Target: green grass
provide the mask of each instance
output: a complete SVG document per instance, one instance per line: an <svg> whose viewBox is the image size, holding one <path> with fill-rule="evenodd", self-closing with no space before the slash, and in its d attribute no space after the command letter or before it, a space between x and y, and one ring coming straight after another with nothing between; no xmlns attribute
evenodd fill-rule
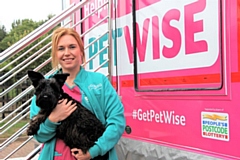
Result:
<svg viewBox="0 0 240 160"><path fill-rule="evenodd" d="M0 138L7 138L14 134L16 132L26 124L29 122L29 119L24 119L20 121L7 130L7 131L0 135ZM4 123L0 123L0 127L4 125L6 122L2 122ZM26 133L24 133L20 136L26 136ZM2 128L4 129L0 130L1 133L5 128Z"/></svg>

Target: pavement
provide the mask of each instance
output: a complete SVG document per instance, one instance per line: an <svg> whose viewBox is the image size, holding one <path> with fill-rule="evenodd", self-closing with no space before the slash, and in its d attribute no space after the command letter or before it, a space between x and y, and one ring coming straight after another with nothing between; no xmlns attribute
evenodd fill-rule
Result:
<svg viewBox="0 0 240 160"><path fill-rule="evenodd" d="M33 139L32 139L16 152L9 158L6 160L26 160L26 158L25 157L30 153L37 147L40 145L38 142ZM26 137L22 137L13 142L1 150L0 151L0 160L5 160L6 155L7 156L20 145L28 138ZM36 157L32 158L32 160L37 160L38 154ZM0 145L3 141L5 140L0 140Z"/></svg>

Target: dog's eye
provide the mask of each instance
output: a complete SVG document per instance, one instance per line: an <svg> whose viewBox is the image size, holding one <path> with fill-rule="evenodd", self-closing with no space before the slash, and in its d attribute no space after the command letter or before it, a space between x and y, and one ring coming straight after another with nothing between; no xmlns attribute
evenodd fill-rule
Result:
<svg viewBox="0 0 240 160"><path fill-rule="evenodd" d="M41 83L38 87L39 88L44 88L45 87L45 83Z"/></svg>
<svg viewBox="0 0 240 160"><path fill-rule="evenodd" d="M50 85L53 90L58 92L59 90L59 89L55 84L51 83Z"/></svg>
<svg viewBox="0 0 240 160"><path fill-rule="evenodd" d="M44 83L42 83L38 85L35 89L35 93L37 94L41 92L43 92L41 91L45 89L43 88L47 85Z"/></svg>

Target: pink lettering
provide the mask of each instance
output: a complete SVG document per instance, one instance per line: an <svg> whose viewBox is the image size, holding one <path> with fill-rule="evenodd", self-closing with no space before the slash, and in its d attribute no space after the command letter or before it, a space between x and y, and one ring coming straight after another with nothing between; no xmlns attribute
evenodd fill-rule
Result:
<svg viewBox="0 0 240 160"><path fill-rule="evenodd" d="M153 59L160 59L160 52L159 45L160 47L159 32L160 34L159 27L159 20L158 16L154 16L153 18L152 16L152 41L153 55Z"/></svg>
<svg viewBox="0 0 240 160"><path fill-rule="evenodd" d="M137 50L140 62L143 62L145 60L146 50L147 40L149 28L149 19L145 19L144 21L143 28L142 37L140 40L140 35L139 26L136 22L136 39L137 45L136 43L137 49ZM124 28L126 44L127 46L128 54L130 62L131 63L133 63L133 54L132 56L133 47L131 41L130 33L129 30L128 26L125 26ZM141 40L142 38L142 42Z"/></svg>
<svg viewBox="0 0 240 160"><path fill-rule="evenodd" d="M149 21L150 21L148 18L144 20L143 29L142 36L141 40L142 38L142 42L141 43L140 36L139 27L137 23L136 26L136 30L137 38L136 36L137 40L136 38L137 42L137 49L139 57L140 62L143 62L145 60L146 50L147 40L149 28Z"/></svg>
<svg viewBox="0 0 240 160"><path fill-rule="evenodd" d="M172 40L172 47L169 47L163 46L163 50L162 52L164 57L168 58L172 58L176 56L179 53L181 45L181 35L180 31L176 28L171 26L170 24L171 20L175 20L179 21L180 17L180 11L175 9L168 11L163 18L162 26L162 30L165 37Z"/></svg>
<svg viewBox="0 0 240 160"><path fill-rule="evenodd" d="M205 9L206 5L206 0L199 0L185 6L184 9L185 9L184 14L179 13L181 11L177 9L172 9L167 12L163 15L162 22L159 22L159 17L156 15L151 18L152 22L151 25L152 25L149 29L150 22L150 18L145 19L143 22L143 27L140 27L138 23L135 24L136 30L136 37L133 38L131 37L128 25L123 28L125 36L125 40L128 53L129 61L131 64L134 60L133 53L133 44L132 40L135 38L136 42L136 48L138 57L140 62L144 62L146 57L147 46L148 38L150 38L148 33L150 28L152 31L152 43L151 45L152 49L152 53L147 53L152 54L153 60L160 59L162 55L167 58L174 58L179 54L181 47L185 47L186 51L185 55L186 54L190 54L202 52L206 52L208 49L208 45L206 40L200 40L196 41L194 38L194 35L204 31L203 24L204 23L203 19L199 20L198 21L194 20L194 15L201 12ZM184 30L182 34L177 26L173 26L170 22L175 22L179 23L181 16L183 14L184 22ZM162 34L166 38L171 41L171 46L163 45L163 48L160 48L161 39L160 38ZM185 33L185 46L182 46L182 38ZM160 26L161 23L162 29Z"/></svg>
<svg viewBox="0 0 240 160"><path fill-rule="evenodd" d="M133 50L133 45L132 45L130 33L128 25L127 27L126 25L123 29L124 31L126 44L129 58L130 63L133 63L133 52L132 54Z"/></svg>
<svg viewBox="0 0 240 160"><path fill-rule="evenodd" d="M195 21L194 20L194 14L203 11L206 6L206 0L198 0L197 2L185 6L185 12L184 16L185 20L185 36L186 54L188 54L202 52L207 51L207 42L203 40L199 41L194 41L194 34L198 32L202 32L203 30L203 20Z"/></svg>

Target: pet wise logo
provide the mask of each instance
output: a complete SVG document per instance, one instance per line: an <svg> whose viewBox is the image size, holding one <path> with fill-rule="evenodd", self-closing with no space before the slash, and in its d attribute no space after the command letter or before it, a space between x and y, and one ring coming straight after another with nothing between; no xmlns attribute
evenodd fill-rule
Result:
<svg viewBox="0 0 240 160"><path fill-rule="evenodd" d="M202 134L202 137L208 138L225 141L229 141L229 117L227 113L222 113L206 112L202 112L201 115Z"/></svg>
<svg viewBox="0 0 240 160"><path fill-rule="evenodd" d="M219 0L193 0L186 0L182 1L176 0L162 0L152 4L150 4L136 11L136 37L133 37L133 31L132 18L132 14L127 14L116 18L117 24L117 28L113 32L113 63L115 67L116 63L116 56L118 53L120 64L124 64L118 74L123 75L132 74L134 57L133 54L134 44L133 39L136 38L137 48L138 73L143 73L165 71L174 71L188 69L211 67L216 63L219 57L220 49L220 18ZM108 37L107 35L102 37L86 50L86 57L92 57L101 51L98 57L93 60L88 66L90 70L102 64L106 69L108 65L103 62L108 59L107 49L100 51L107 45ZM85 42L89 44L97 39L104 32L103 28L107 29L107 24L103 24L85 36ZM95 21L89 21L90 25Z"/></svg>

